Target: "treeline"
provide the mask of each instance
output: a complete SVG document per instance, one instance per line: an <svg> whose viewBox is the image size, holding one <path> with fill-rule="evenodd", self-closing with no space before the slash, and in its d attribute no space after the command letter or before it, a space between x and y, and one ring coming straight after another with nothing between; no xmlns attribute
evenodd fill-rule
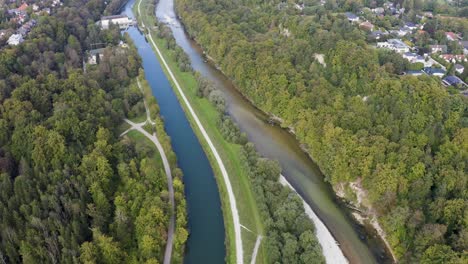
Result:
<svg viewBox="0 0 468 264"><path fill-rule="evenodd" d="M261 4L257 1L208 1L176 0L177 10L188 31L231 79L235 81L238 88L260 108L283 119L283 125L293 127L297 137L303 143L335 189L344 187L350 201L357 202L349 183L361 183L367 198L362 209L371 215L377 216L387 235L387 239L399 261L403 263L462 263L467 261L468 239L468 223L465 218L468 211L467 149L468 133L468 99L459 95L450 96L436 77L398 77L393 57L379 52L365 45L365 36L341 16L320 8L308 15L302 15L291 5L284 9L279 0ZM325 53L325 67L315 61L315 53Z"/></svg>
<svg viewBox="0 0 468 264"><path fill-rule="evenodd" d="M267 253L265 257L269 263L325 263L321 247L317 240L314 226L311 220L306 214L303 204L299 196L286 187L278 183L281 169L278 163L259 156L252 143L248 142L246 134L241 132L239 128L225 112L225 101L223 93L215 87L213 83L191 68L189 58L181 48L177 45L170 29L166 25L156 22L158 30L156 32L157 38L165 38L166 48L174 51L174 58L178 64L180 70L184 72L191 70L197 81L197 87L196 96L209 99L218 112L217 127L227 142L242 145L242 168L246 171L253 188L256 204L259 210L265 230L265 236L261 243L265 243L264 249ZM189 64L190 68L186 67L185 63Z"/></svg>
<svg viewBox="0 0 468 264"><path fill-rule="evenodd" d="M281 168L277 162L261 157L256 151L253 144L248 141L246 134L241 132L238 127L225 112L225 104L222 92L216 89L212 82L211 82L196 72L198 88L197 95L208 99L219 112L217 124L225 140L234 144L242 145L242 167L246 172L252 185L255 198L265 229L264 250L269 253L265 256L269 263L325 263L321 247L318 242L315 233L315 228L311 220L306 214L303 204L298 195L279 183L279 177L281 173Z"/></svg>
<svg viewBox="0 0 468 264"><path fill-rule="evenodd" d="M151 151L126 138L119 139L117 128L124 117L135 111L141 97L127 89L137 76L141 61L135 48L131 43L128 48L116 46L122 40L130 42L129 37L122 37L117 27L102 31L94 24L106 7L103 0L68 1L52 16L40 17L36 26L21 45L6 48L0 51L0 262L13 263L155 263L162 261L169 217L169 210L165 179L163 168L149 162L147 158ZM87 60L85 51L93 48L93 43L106 43L103 60L97 65L88 66L84 74L82 62ZM181 174L176 172L175 188L179 196L178 201L183 204ZM181 262L182 255L176 252L174 261ZM185 213L181 213L181 226L185 226Z"/></svg>

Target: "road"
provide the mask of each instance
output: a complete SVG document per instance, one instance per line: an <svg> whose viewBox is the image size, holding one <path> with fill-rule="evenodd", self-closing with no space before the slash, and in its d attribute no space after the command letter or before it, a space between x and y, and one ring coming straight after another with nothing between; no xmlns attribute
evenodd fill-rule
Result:
<svg viewBox="0 0 468 264"><path fill-rule="evenodd" d="M239 215L232 185L229 176L222 160L212 141L208 135L202 124L184 93L181 87L156 44L150 33L146 37L150 40L160 59L178 91L182 100L186 106L188 112L192 117L214 156L222 174L228 196L231 213L234 227L236 255L236 263L242 264L244 263L243 256L243 248ZM141 1L138 4L138 13L141 18L140 6ZM144 26L143 21L141 21L143 26Z"/></svg>
<svg viewBox="0 0 468 264"><path fill-rule="evenodd" d="M163 165L167 179L169 198L170 202L171 210L170 220L168 230L168 238L167 238L165 251L163 264L170 264L171 260L173 245L175 226L175 205L173 184L172 175L169 163L167 157L161 144L155 133L151 135L142 127L148 123L155 125L154 121L151 120L149 110L146 102L143 98L147 116L147 121L139 123L135 123L127 119L124 119L131 127L120 135L121 137L132 130L137 130L154 143L159 152L163 162ZM141 85L137 78L137 82L140 89L143 92Z"/></svg>

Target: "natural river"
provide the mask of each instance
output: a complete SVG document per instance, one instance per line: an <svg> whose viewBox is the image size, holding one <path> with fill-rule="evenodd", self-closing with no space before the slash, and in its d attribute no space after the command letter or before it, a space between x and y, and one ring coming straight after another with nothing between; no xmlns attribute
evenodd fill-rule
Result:
<svg viewBox="0 0 468 264"><path fill-rule="evenodd" d="M317 166L301 148L299 143L294 136L281 127L270 124L269 117L256 108L236 89L231 81L211 63L207 60L200 46L187 35L174 10L174 0L159 0L156 10L156 14L159 20L169 25L172 30L177 43L190 57L193 69L197 71L215 83L218 89L224 92L227 104L227 111L255 146L259 153L266 157L279 161L282 168L283 174L288 181L298 192L323 222L338 242L344 254L351 263L386 263L390 262L382 242L372 231L366 229L359 225L351 218L349 209L337 199L330 185L324 181L324 177Z"/></svg>

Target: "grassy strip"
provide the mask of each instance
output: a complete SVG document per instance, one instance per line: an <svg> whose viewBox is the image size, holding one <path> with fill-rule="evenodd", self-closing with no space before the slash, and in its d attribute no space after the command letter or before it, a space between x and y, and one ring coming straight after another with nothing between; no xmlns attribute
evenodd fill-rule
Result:
<svg viewBox="0 0 468 264"><path fill-rule="evenodd" d="M166 48L166 40L158 38L153 30L152 35L170 68L183 88L186 95L220 154L229 173L230 179L233 186L240 215L240 219L242 224L257 233L253 234L245 230L242 231L244 253L244 261L249 263L257 235L263 233L263 227L255 201L250 182L240 159L241 146L236 144L230 143L225 140L218 128L217 123L219 119L219 114L213 105L206 98L200 98L196 96L197 84L195 77L191 72L182 72L177 65L173 51ZM187 115L214 169L221 195L223 207L223 211L227 235L228 262L235 263L235 248L233 243L228 242L233 241L234 237L229 207L228 201L224 184L219 184L223 181L220 174L219 169L213 156L191 116ZM143 12L142 17L146 25L154 24L155 18L153 12ZM265 263L263 247L261 247L257 256L257 263ZM151 0L144 0L141 4L141 10L153 10L147 6ZM177 89L174 90L180 99ZM185 104L181 104L186 112ZM172 80L168 79L174 87ZM163 68L167 75L166 69Z"/></svg>

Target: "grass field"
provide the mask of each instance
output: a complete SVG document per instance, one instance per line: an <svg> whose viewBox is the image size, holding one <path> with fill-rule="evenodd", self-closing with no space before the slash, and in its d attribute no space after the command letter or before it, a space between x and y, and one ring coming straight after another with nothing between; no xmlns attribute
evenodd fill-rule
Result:
<svg viewBox="0 0 468 264"><path fill-rule="evenodd" d="M218 119L218 113L214 106L205 98L200 98L196 96L197 85L196 80L193 74L189 72L181 72L178 67L175 61L174 52L165 48L165 40L156 38L156 33L152 32L152 36L162 53L172 72L173 72L193 107L222 158L228 172L233 187L240 216L240 223L254 232L254 234L242 228L242 234L244 254L244 262L249 263L256 239L258 234L263 234L263 225L258 212L250 182L240 159L241 146L227 142L219 131L216 123ZM210 150L193 121L190 115L187 115L208 157L216 175L222 201L224 218L228 240L227 243L228 260L231 264L235 262L235 246L229 242L234 240L234 234L226 191L218 166ZM141 10L144 11L141 18L145 24L150 25L156 19L153 12L153 8L149 8L150 0L141 0ZM257 263L265 263L263 247L261 247L257 256ZM180 99L177 89L174 90ZM138 3L136 1L134 11ZM186 104L181 104L184 108Z"/></svg>

